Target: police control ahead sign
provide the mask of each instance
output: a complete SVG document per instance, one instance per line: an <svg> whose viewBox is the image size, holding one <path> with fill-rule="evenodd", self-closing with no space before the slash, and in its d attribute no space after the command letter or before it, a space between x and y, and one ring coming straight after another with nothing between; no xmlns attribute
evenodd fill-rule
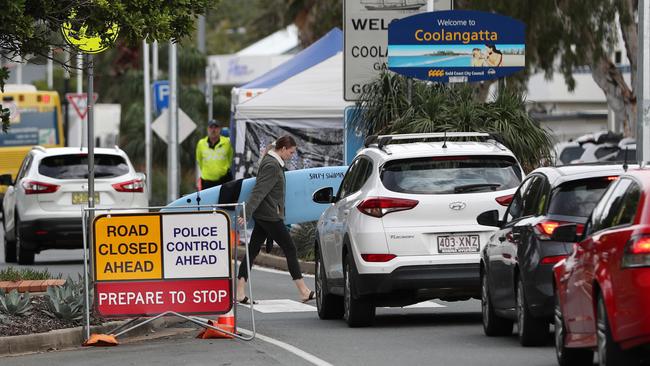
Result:
<svg viewBox="0 0 650 366"><path fill-rule="evenodd" d="M208 314L224 313L230 310L232 303L230 280L231 276L230 221L226 213L218 211L201 213L157 213L129 215L116 214L98 216L94 222L94 229L95 301L98 312L105 316L139 316L160 314L167 311L191 314Z"/></svg>
<svg viewBox="0 0 650 366"><path fill-rule="evenodd" d="M524 69L525 65L525 23L509 17L491 13L464 11L446 11L423 13L394 21L390 24L388 32L388 68L394 72L419 79L442 82L472 82L503 77Z"/></svg>

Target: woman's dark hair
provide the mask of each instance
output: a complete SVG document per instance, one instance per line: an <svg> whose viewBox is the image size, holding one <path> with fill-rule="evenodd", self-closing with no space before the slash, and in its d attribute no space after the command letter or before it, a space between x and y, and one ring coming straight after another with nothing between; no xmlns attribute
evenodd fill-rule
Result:
<svg viewBox="0 0 650 366"><path fill-rule="evenodd" d="M493 52L498 54L502 54L502 52L501 51L497 49L495 44L485 44L486 47L491 48Z"/></svg>
<svg viewBox="0 0 650 366"><path fill-rule="evenodd" d="M276 140L275 143L275 149L280 151L283 147L289 149L289 148L297 146L297 144L293 137L289 135L284 135Z"/></svg>

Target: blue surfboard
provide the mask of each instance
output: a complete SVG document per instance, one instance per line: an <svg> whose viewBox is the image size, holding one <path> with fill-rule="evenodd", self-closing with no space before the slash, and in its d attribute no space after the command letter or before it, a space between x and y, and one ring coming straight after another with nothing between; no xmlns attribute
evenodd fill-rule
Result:
<svg viewBox="0 0 650 366"><path fill-rule="evenodd" d="M327 204L320 204L313 202L312 197L313 193L322 188L331 187L337 192L348 166L330 166L289 171L285 172L286 186L285 211L285 224L289 225L303 222L316 221L328 206ZM224 201L222 194L228 196L228 202L246 202L252 191L255 184L256 178L242 179L240 189L233 189L234 183L239 184L239 182L233 182L223 185L214 187L187 195L169 204L163 211L170 211L173 207L193 205L213 205Z"/></svg>

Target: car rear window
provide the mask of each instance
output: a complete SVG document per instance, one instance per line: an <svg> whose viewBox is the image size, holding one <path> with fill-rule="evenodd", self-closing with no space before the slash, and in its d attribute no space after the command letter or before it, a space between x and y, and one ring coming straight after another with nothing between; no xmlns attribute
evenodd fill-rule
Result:
<svg viewBox="0 0 650 366"><path fill-rule="evenodd" d="M569 146L565 148L564 148L561 153L559 158L562 163L567 164L574 160L580 159L584 151L584 149L580 146Z"/></svg>
<svg viewBox="0 0 650 366"><path fill-rule="evenodd" d="M613 179L613 177L598 177L594 178L578 180L564 183L554 189L551 199L549 203L548 213L552 214L581 217L585 218L589 216L595 206Z"/></svg>
<svg viewBox="0 0 650 366"><path fill-rule="evenodd" d="M74 155L59 155L46 157L41 160L39 167L39 174L49 177L59 179L83 179L88 178L88 159L87 154L78 154ZM112 178L127 174L130 171L128 165L123 157L115 155L100 154L96 154L94 163L95 165L95 178Z"/></svg>
<svg viewBox="0 0 650 366"><path fill-rule="evenodd" d="M396 160L387 162L382 169L381 180L384 186L388 189L395 192L419 194L453 194L498 191L517 187L521 181L521 171L516 161L510 158L487 156L459 156L455 157L436 157Z"/></svg>

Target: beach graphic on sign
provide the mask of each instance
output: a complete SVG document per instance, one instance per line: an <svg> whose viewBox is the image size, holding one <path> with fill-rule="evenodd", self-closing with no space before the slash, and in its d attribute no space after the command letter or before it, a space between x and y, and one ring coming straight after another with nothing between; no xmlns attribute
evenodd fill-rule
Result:
<svg viewBox="0 0 650 366"><path fill-rule="evenodd" d="M388 45L388 64L390 68L397 67L521 67L525 66L525 44L496 44L491 48L485 45L475 44L465 45Z"/></svg>

